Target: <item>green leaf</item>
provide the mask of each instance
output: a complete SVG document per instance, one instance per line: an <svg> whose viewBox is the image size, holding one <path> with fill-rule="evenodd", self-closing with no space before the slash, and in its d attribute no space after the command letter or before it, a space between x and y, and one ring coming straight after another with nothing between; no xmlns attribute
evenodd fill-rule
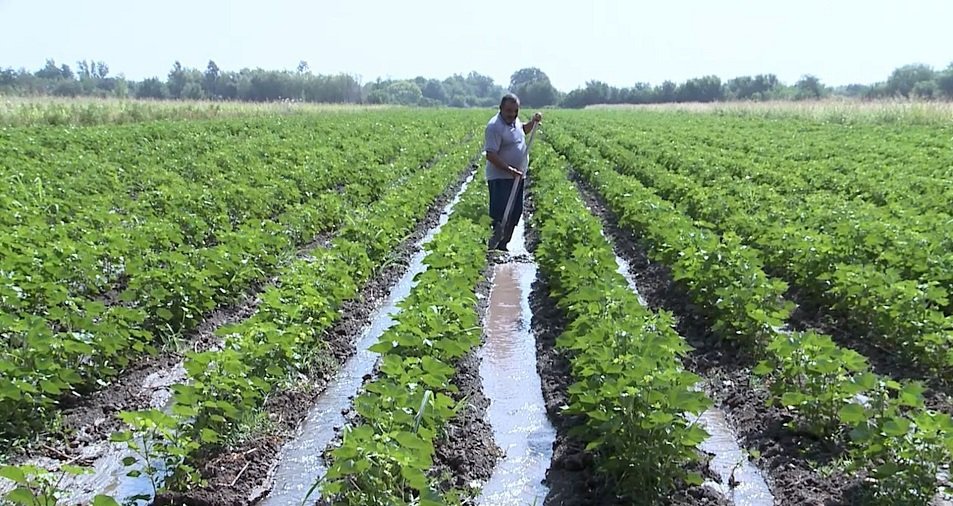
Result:
<svg viewBox="0 0 953 506"><path fill-rule="evenodd" d="M93 501L92 506L121 506L114 498L104 495L97 495Z"/></svg>
<svg viewBox="0 0 953 506"><path fill-rule="evenodd" d="M8 479L16 483L21 484L26 484L26 477L24 473L20 468L13 466L8 465L0 467L0 477Z"/></svg>
<svg viewBox="0 0 953 506"><path fill-rule="evenodd" d="M20 400L23 395L20 389L12 382L0 381L0 399Z"/></svg>
<svg viewBox="0 0 953 506"><path fill-rule="evenodd" d="M407 481L408 485L416 490L421 491L426 490L428 486L426 477L423 471L419 469L412 468L408 466L402 466L400 470L401 476L403 478Z"/></svg>
<svg viewBox="0 0 953 506"><path fill-rule="evenodd" d="M78 476L82 475L91 474L96 471L91 467L87 467L71 465L64 465L60 469L65 473L69 475Z"/></svg>
<svg viewBox="0 0 953 506"><path fill-rule="evenodd" d="M898 418L890 418L884 423L883 428L884 433L888 436L896 437L898 436L905 435L908 431L910 427L910 421L904 418Z"/></svg>
<svg viewBox="0 0 953 506"><path fill-rule="evenodd" d="M854 403L850 403L840 409L838 413L840 420L844 423L850 425L858 425L865 422L867 418L865 410L862 405Z"/></svg>
<svg viewBox="0 0 953 506"><path fill-rule="evenodd" d="M752 370L753 374L761 376L767 375L771 373L774 369L768 361L762 361Z"/></svg>
<svg viewBox="0 0 953 506"><path fill-rule="evenodd" d="M133 433L130 431L120 431L110 435L110 441L120 443L125 443L129 442L133 440Z"/></svg>
<svg viewBox="0 0 953 506"><path fill-rule="evenodd" d="M204 443L216 443L221 441L221 438L218 432L204 427L201 431L201 441Z"/></svg>
<svg viewBox="0 0 953 506"><path fill-rule="evenodd" d="M417 450L428 451L433 449L433 445L425 441L415 434L408 432L400 432L394 438L404 447Z"/></svg>
<svg viewBox="0 0 953 506"><path fill-rule="evenodd" d="M872 390L877 386L878 380L876 375L870 372L865 372L856 377L854 381L864 389L862 390Z"/></svg>
<svg viewBox="0 0 953 506"><path fill-rule="evenodd" d="M47 380L40 380L40 386L43 392L49 394L56 396L60 395L62 393L62 389L57 384Z"/></svg>
<svg viewBox="0 0 953 506"><path fill-rule="evenodd" d="M13 490L6 494L5 498L17 505L22 506L38 506L37 497L27 488L21 486Z"/></svg>
<svg viewBox="0 0 953 506"><path fill-rule="evenodd" d="M924 402L924 398L923 394L925 390L922 384L915 382L904 384L899 395L899 401L902 406L913 407L918 407L922 406Z"/></svg>
<svg viewBox="0 0 953 506"><path fill-rule="evenodd" d="M799 406L807 400L807 396L805 394L798 392L785 392L781 397L781 401L784 406L790 407L794 407Z"/></svg>
<svg viewBox="0 0 953 506"><path fill-rule="evenodd" d="M688 472L685 477L685 481L688 485L693 486L701 486L704 482L704 478L700 473L696 472Z"/></svg>

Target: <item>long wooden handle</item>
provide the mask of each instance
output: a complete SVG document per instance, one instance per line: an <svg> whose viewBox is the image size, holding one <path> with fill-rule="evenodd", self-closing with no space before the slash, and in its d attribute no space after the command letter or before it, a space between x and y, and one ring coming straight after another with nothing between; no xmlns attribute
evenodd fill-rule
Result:
<svg viewBox="0 0 953 506"><path fill-rule="evenodd" d="M531 131L530 138L527 145L527 157L529 156L528 155L531 150L536 132L538 127L538 123L536 123ZM525 167L523 169L525 170L529 167Z"/></svg>
<svg viewBox="0 0 953 506"><path fill-rule="evenodd" d="M507 226L509 217L511 213L520 182L522 178L521 176L517 176L514 180L510 195L509 196L505 210L502 222L504 228Z"/></svg>
<svg viewBox="0 0 953 506"><path fill-rule="evenodd" d="M514 181L507 203L502 222L504 229L508 223L508 220L511 213L519 186L523 176L517 176ZM533 143L538 124L539 123L533 125L531 132L529 141L527 145L527 159ZM520 168L525 172L528 168L528 163L526 163L524 167Z"/></svg>

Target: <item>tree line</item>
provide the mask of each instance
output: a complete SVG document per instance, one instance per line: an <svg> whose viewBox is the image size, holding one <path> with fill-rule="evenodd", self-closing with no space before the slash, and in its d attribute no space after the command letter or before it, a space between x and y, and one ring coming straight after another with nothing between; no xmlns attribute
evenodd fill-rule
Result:
<svg viewBox="0 0 953 506"><path fill-rule="evenodd" d="M19 95L85 96L154 99L249 101L253 102L294 101L325 103L392 104L415 106L493 107L507 90L516 93L528 107L555 106L577 108L595 104L645 104L658 103L819 99L833 95L865 99L906 98L930 100L953 99L953 63L943 71L921 64L906 65L896 69L881 83L828 87L815 76L807 74L791 86L783 83L773 74L741 76L725 81L714 75L692 78L680 83L666 81L657 85L641 82L629 87L616 87L595 80L567 93L557 90L543 71L537 68L524 68L513 73L507 88L476 72L439 79L420 77L412 79L379 79L364 83L356 76L348 74L323 75L312 73L307 63L302 60L294 71L253 69L226 71L210 60L204 70L184 67L177 60L164 79L153 77L140 81L128 80L122 75L112 76L107 64L100 61L78 61L75 69L50 59L38 70L0 68L0 94Z"/></svg>

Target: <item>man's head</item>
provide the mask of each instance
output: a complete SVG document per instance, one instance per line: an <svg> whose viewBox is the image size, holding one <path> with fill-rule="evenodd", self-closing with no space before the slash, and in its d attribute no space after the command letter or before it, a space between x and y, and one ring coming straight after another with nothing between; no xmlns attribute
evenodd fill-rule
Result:
<svg viewBox="0 0 953 506"><path fill-rule="evenodd" d="M502 97L500 104L500 113L503 119L508 123L513 123L516 119L518 115L520 105L518 97L512 93L508 93Z"/></svg>

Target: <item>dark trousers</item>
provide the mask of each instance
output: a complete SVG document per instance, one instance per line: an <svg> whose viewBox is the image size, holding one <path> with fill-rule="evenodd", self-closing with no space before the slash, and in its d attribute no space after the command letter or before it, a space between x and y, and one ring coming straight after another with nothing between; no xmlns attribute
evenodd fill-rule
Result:
<svg viewBox="0 0 953 506"><path fill-rule="evenodd" d="M512 190L514 179L493 179L487 181L489 189L489 216L492 218L494 227L499 226L503 219L508 199ZM522 214L523 210L523 180L521 177L508 220L503 229L503 235L498 247L505 248L512 237L512 233Z"/></svg>

